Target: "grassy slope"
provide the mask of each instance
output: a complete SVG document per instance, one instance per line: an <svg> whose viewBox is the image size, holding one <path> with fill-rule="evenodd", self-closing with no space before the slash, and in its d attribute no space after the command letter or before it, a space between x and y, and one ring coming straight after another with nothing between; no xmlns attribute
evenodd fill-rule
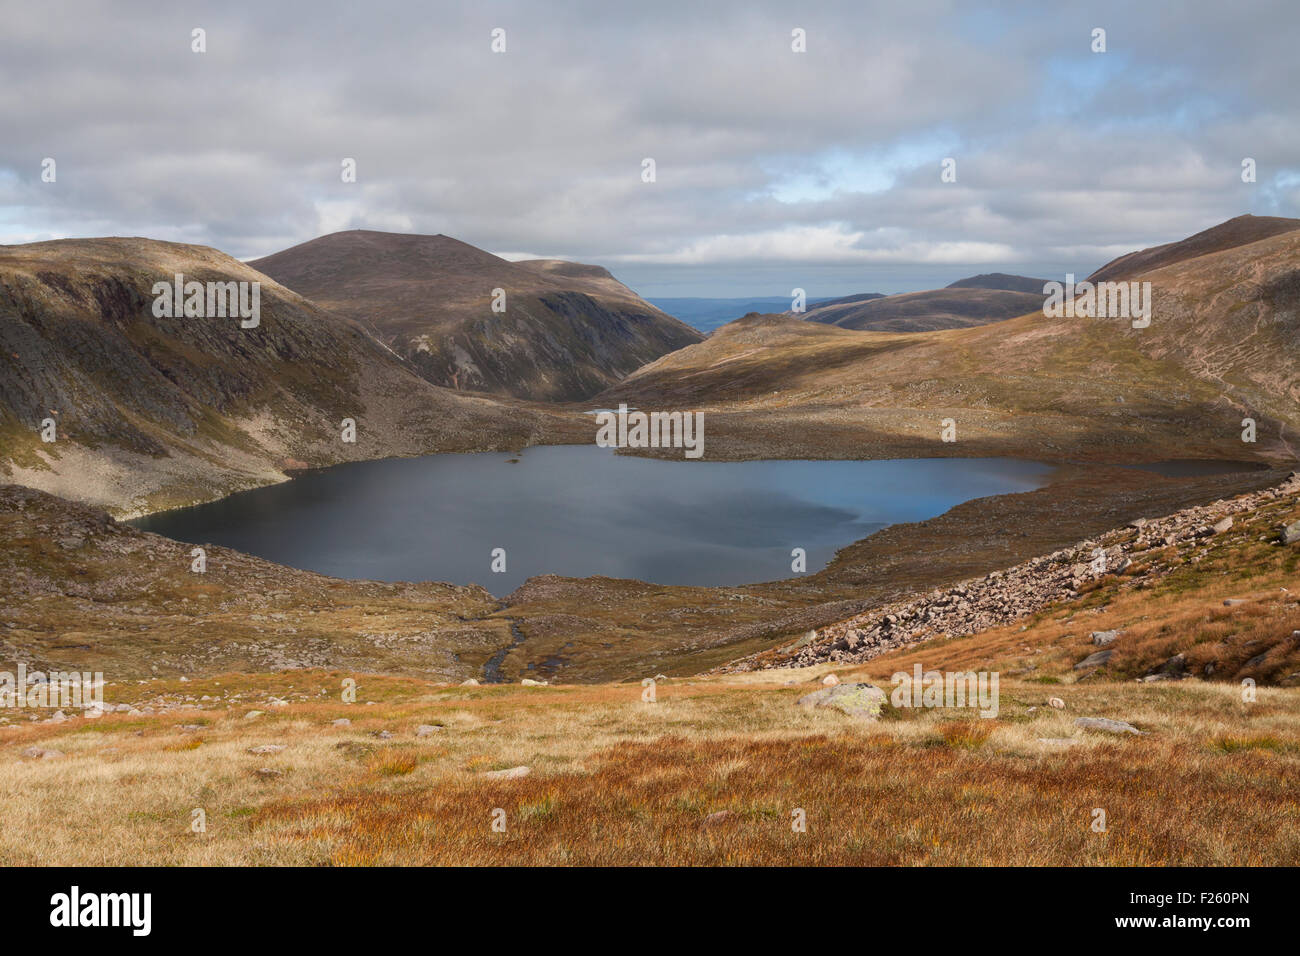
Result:
<svg viewBox="0 0 1300 956"><path fill-rule="evenodd" d="M700 345L684 349L647 366L600 397L603 405L625 400L640 407L688 407L707 411L707 456L717 458L1010 454L1034 457L1127 461L1168 457L1296 459L1295 430L1300 427L1300 373L1292 359L1298 339L1300 231L1293 231L1169 264L1141 276L1153 285L1154 311L1151 328L1136 330L1124 319L1045 318L1040 312L977 328L906 334L848 331L776 316L748 317L724 327ZM1241 442L1242 418L1248 415L1260 422L1258 443ZM956 420L957 442L939 441L943 418Z"/></svg>

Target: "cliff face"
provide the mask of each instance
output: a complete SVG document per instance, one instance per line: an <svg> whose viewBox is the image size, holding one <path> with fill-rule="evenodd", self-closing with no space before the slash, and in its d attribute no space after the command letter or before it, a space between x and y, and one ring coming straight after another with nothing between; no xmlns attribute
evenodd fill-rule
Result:
<svg viewBox="0 0 1300 956"><path fill-rule="evenodd" d="M286 468L427 451L520 446L546 427L545 416L433 388L353 322L322 309L243 264L209 248L135 239L63 240L0 248L0 472L14 480L125 513L197 501L283 478ZM259 284L257 325L247 328L239 316L216 317L155 315L156 283L173 283L177 273L187 281ZM343 441L342 421L356 422L356 442Z"/></svg>
<svg viewBox="0 0 1300 956"><path fill-rule="evenodd" d="M252 265L315 302L354 319L413 365L425 379L437 385L545 401L577 401L590 397L646 363L702 339L701 334L650 305L600 267L557 260L508 261L446 236L401 235L359 230L328 235L256 261Z"/></svg>

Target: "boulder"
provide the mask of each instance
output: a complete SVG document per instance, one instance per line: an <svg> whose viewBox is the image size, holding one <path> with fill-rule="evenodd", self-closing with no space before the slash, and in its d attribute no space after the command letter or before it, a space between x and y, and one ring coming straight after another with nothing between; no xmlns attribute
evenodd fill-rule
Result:
<svg viewBox="0 0 1300 956"><path fill-rule="evenodd" d="M521 765L511 768L486 772L482 775L485 779L502 780L518 779L527 776L530 772L530 767Z"/></svg>
<svg viewBox="0 0 1300 956"><path fill-rule="evenodd" d="M460 686L479 686L479 682L475 678L470 678L466 680L461 682Z"/></svg>
<svg viewBox="0 0 1300 956"><path fill-rule="evenodd" d="M1095 646L1105 647L1115 641L1123 632L1119 630L1109 630L1107 631L1097 631L1091 632L1090 637Z"/></svg>
<svg viewBox="0 0 1300 956"><path fill-rule="evenodd" d="M824 686L831 687L839 685L840 682L838 677L833 673L824 676L821 682Z"/></svg>
<svg viewBox="0 0 1300 956"><path fill-rule="evenodd" d="M798 705L807 709L828 708L838 710L848 716L863 720L875 720L879 718L887 697L882 690L868 683L854 683L831 686L804 696L798 700Z"/></svg>
<svg viewBox="0 0 1300 956"><path fill-rule="evenodd" d="M1075 725L1083 729L1094 730L1116 733L1127 733L1137 735L1143 735L1141 731L1126 722L1107 718L1080 717L1075 720Z"/></svg>
<svg viewBox="0 0 1300 956"><path fill-rule="evenodd" d="M21 753L22 757L30 759L39 759L43 760L56 759L65 756L61 751L33 746L24 749Z"/></svg>
<svg viewBox="0 0 1300 956"><path fill-rule="evenodd" d="M1089 655L1074 665L1074 670L1080 670L1100 667L1107 663L1109 659L1113 656L1114 650L1107 649L1095 652Z"/></svg>
<svg viewBox="0 0 1300 956"><path fill-rule="evenodd" d="M1292 545L1300 543L1300 520L1287 526L1282 530L1281 537L1282 542L1287 545Z"/></svg>
<svg viewBox="0 0 1300 956"><path fill-rule="evenodd" d="M1229 530L1233 527L1234 521L1232 517L1228 516L1215 523L1211 530L1216 534L1221 534Z"/></svg>

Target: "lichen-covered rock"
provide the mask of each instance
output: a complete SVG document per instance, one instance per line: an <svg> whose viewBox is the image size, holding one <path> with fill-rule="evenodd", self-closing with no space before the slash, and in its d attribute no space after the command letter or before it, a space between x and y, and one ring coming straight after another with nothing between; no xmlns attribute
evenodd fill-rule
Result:
<svg viewBox="0 0 1300 956"><path fill-rule="evenodd" d="M1140 735L1144 733L1126 722L1107 718L1080 717L1075 719L1075 725L1083 729L1104 731L1114 733L1126 733Z"/></svg>
<svg viewBox="0 0 1300 956"><path fill-rule="evenodd" d="M887 698L885 692L869 683L854 683L831 686L804 696L798 700L799 706L811 709L820 708L832 708L856 719L869 720L878 719Z"/></svg>

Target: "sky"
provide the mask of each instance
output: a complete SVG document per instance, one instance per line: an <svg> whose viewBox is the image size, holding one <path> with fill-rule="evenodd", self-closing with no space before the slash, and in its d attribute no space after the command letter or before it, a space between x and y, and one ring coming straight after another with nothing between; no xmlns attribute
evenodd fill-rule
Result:
<svg viewBox="0 0 1300 956"><path fill-rule="evenodd" d="M331 232L353 228L450 235L508 258L553 257L598 263L645 296L826 296L933 288L972 274L998 271L1052 278L1089 272L1118 254L1184 237L1239 214L1300 216L1300 92L1295 63L1300 3L1204 0L1030 4L934 2L766 2L762 0L437 3L424 0L133 3L0 0L0 244L114 234L206 244L246 260ZM343 182L343 160L356 160L356 182ZM1255 182L1242 182L1244 159L1255 160ZM492 50L494 30L504 30L504 53ZM206 52L193 51L195 29L203 29ZM1105 52L1094 52L1096 29L1105 30ZM942 181L950 158L956 181Z"/></svg>

